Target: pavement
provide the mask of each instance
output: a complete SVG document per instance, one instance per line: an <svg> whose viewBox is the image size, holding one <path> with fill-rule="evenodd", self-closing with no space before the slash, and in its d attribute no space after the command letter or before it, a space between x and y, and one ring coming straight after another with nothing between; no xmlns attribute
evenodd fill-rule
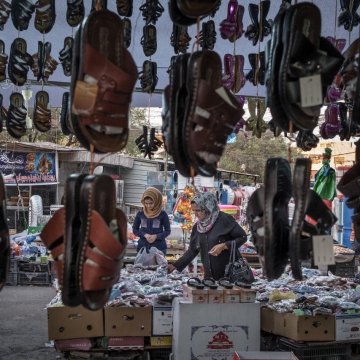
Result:
<svg viewBox="0 0 360 360"><path fill-rule="evenodd" d="M62 358L60 354L56 352L54 348L46 347L44 343L49 343L47 333L47 318L46 305L55 295L55 290L53 287L15 286L5 286L0 293L0 360L50 360Z"/></svg>

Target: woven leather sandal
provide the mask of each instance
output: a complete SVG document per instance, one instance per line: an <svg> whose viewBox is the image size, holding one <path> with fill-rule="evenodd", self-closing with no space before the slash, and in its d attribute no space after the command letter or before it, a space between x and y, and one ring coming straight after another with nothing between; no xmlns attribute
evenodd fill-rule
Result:
<svg viewBox="0 0 360 360"><path fill-rule="evenodd" d="M71 76L72 59L73 47L73 38L71 37L66 37L64 40L64 47L59 53L59 60L62 64L63 70L65 76Z"/></svg>
<svg viewBox="0 0 360 360"><path fill-rule="evenodd" d="M159 1L160 0L146 0L145 4L141 5L139 9L142 13L142 15L146 25L152 23L155 25L157 21L164 11L164 9Z"/></svg>
<svg viewBox="0 0 360 360"><path fill-rule="evenodd" d="M143 35L140 42L143 48L143 53L144 51L145 56L151 56L156 52L157 48L157 31L155 26L153 25L148 25L143 27Z"/></svg>
<svg viewBox="0 0 360 360"><path fill-rule="evenodd" d="M13 92L10 97L10 104L7 115L6 120L6 127L9 135L17 139L20 138L26 134L26 122L27 110L24 105L25 101L21 93Z"/></svg>
<svg viewBox="0 0 360 360"><path fill-rule="evenodd" d="M82 305L91 310L97 310L102 308L106 303L111 292L112 287L119 279L122 266L122 259L125 252L127 241L127 223L126 218L122 211L116 208L116 194L114 180L108 175L103 174L101 175L87 175L81 186L80 197L80 216L82 225L80 229L79 238L79 249L77 263L76 263L79 288Z"/></svg>
<svg viewBox="0 0 360 360"><path fill-rule="evenodd" d="M21 38L16 38L13 42L11 46L9 62L8 67L8 74L10 79L14 84L18 86L22 86L26 81L29 68L33 63L33 59L27 52L27 45L25 40Z"/></svg>
<svg viewBox="0 0 360 360"><path fill-rule="evenodd" d="M139 78L141 87L143 92L152 93L154 92L156 86L158 81L157 72L157 66L156 62L154 62L146 60L143 64L143 69L139 74Z"/></svg>
<svg viewBox="0 0 360 360"><path fill-rule="evenodd" d="M35 10L35 6L31 1L27 0L12 0L11 5L11 16L13 23L14 27L18 30L22 31L28 29L29 23L33 14Z"/></svg>
<svg viewBox="0 0 360 360"><path fill-rule="evenodd" d="M56 17L55 6L55 0L37 0L36 4L35 21L35 28L43 34L43 33L47 33L51 31L55 22Z"/></svg>
<svg viewBox="0 0 360 360"><path fill-rule="evenodd" d="M0 82L5 80L6 78L6 68L7 64L8 56L5 52L5 44L1 39L0 41Z"/></svg>
<svg viewBox="0 0 360 360"><path fill-rule="evenodd" d="M74 48L73 63L70 92L72 105L71 110L73 116L71 117L72 127L81 144L89 149L91 143L97 152L113 152L122 150L126 145L129 132L129 107L131 102L132 92L138 76L137 68L130 54L124 47L124 33L122 19L116 14L106 10L92 12L81 25L76 34ZM97 80L96 85L91 77Z"/></svg>
<svg viewBox="0 0 360 360"><path fill-rule="evenodd" d="M36 129L41 132L48 132L51 128L51 111L49 101L49 94L45 91L40 91L36 93L35 97L33 117L33 122Z"/></svg>
<svg viewBox="0 0 360 360"><path fill-rule="evenodd" d="M0 30L4 30L4 26L7 22L11 12L11 6L8 2L4 0L0 0Z"/></svg>
<svg viewBox="0 0 360 360"><path fill-rule="evenodd" d="M78 25L84 18L85 11L84 7L84 3L83 0L67 0L67 11L66 16L67 22L70 26L74 27Z"/></svg>
<svg viewBox="0 0 360 360"><path fill-rule="evenodd" d="M124 43L126 48L129 48L131 44L132 32L132 27L131 20L127 18L125 18L123 19L124 31Z"/></svg>

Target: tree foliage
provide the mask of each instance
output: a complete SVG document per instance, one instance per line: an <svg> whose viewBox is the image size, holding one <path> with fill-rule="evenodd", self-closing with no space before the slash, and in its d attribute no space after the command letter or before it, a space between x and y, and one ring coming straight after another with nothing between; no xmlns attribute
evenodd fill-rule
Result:
<svg viewBox="0 0 360 360"><path fill-rule="evenodd" d="M243 133L238 133L235 144L228 144L220 161L220 168L241 172L243 172L260 175L260 180L258 177L258 182L263 182L265 164L267 159L273 157L283 157L288 159L289 151L289 141L282 136L276 137L268 130L260 139L253 136L245 137ZM297 148L291 147L291 154L292 160L299 156L299 152ZM254 181L246 177L237 178L243 183L248 183Z"/></svg>

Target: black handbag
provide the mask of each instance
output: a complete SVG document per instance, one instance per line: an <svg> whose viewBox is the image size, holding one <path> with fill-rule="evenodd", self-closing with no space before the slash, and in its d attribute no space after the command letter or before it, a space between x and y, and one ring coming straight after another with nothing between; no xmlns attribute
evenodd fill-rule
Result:
<svg viewBox="0 0 360 360"><path fill-rule="evenodd" d="M236 282L241 283L250 284L255 281L253 273L248 264L243 258L240 253L236 245L236 241L234 239L231 244L230 256L229 261L225 268L225 277L229 278L232 283ZM235 258L237 254L238 259Z"/></svg>

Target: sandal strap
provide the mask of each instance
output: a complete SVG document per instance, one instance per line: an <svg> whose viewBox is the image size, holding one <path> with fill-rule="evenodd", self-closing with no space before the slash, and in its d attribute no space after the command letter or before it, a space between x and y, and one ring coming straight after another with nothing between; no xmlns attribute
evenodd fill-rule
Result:
<svg viewBox="0 0 360 360"><path fill-rule="evenodd" d="M36 4L36 22L41 24L43 22L50 22L52 13L51 4L44 5Z"/></svg>
<svg viewBox="0 0 360 360"><path fill-rule="evenodd" d="M59 256L64 255L64 250L65 252L64 242L60 240L64 238L64 228L65 210L66 209L62 208L57 211L45 226L43 230L40 235L42 240L46 246L51 252L53 258L55 262L59 283L61 286L62 282L62 278L63 260Z"/></svg>
<svg viewBox="0 0 360 360"><path fill-rule="evenodd" d="M128 112L134 86L137 78L128 74L123 70L112 63L87 43L85 47L84 64L84 73L98 80L97 85L85 83L77 80L73 105L73 110L75 114L87 116L82 118L82 122L87 125L94 124L109 126L115 126L124 128L128 128ZM127 53L126 49L121 50Z"/></svg>
<svg viewBox="0 0 360 360"><path fill-rule="evenodd" d="M101 290L109 288L115 283L116 283L120 275L120 270L122 266L122 258L125 252L125 248L122 243L123 230L121 227L123 214L121 210L116 209L116 217L119 228L119 240L116 239L109 229L103 218L97 211L93 210L91 216L91 220L89 236L89 242L91 242L98 251L88 246L86 250L86 258L94 262L96 265L89 264L85 260L83 273L87 275L83 277L83 291L88 291Z"/></svg>
<svg viewBox="0 0 360 360"><path fill-rule="evenodd" d="M46 107L41 103L37 103L37 105L35 109L34 116L37 122L48 123L50 124L51 122L51 110Z"/></svg>
<svg viewBox="0 0 360 360"><path fill-rule="evenodd" d="M29 22L33 13L35 10L35 5L29 1L27 0L18 3L19 9L18 16L19 20L23 20L24 21Z"/></svg>

